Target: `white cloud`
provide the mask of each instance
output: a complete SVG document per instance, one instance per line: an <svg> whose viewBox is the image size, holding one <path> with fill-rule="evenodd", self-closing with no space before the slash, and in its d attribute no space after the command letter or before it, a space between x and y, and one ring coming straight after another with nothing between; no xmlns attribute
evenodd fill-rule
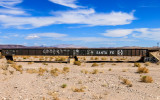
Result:
<svg viewBox="0 0 160 100"><path fill-rule="evenodd" d="M22 3L23 0L0 0L0 6L7 8L14 8L14 6L20 3Z"/></svg>
<svg viewBox="0 0 160 100"><path fill-rule="evenodd" d="M69 7L74 8L79 8L81 6L76 5L76 0L48 0L50 1L57 4Z"/></svg>
<svg viewBox="0 0 160 100"><path fill-rule="evenodd" d="M17 15L26 15L26 14L23 10L17 9L0 9L0 14L4 14Z"/></svg>
<svg viewBox="0 0 160 100"><path fill-rule="evenodd" d="M42 37L46 37L53 38L58 38L68 36L66 34L54 33L35 33L37 34L32 34L28 35L25 39L34 39Z"/></svg>
<svg viewBox="0 0 160 100"><path fill-rule="evenodd" d="M113 37L127 37L125 36L130 35L135 38L144 39L156 40L159 41L160 39L160 28L136 28L134 29L119 29L111 30L107 30L106 33L103 33L104 36Z"/></svg>
<svg viewBox="0 0 160 100"><path fill-rule="evenodd" d="M25 38L26 39L34 39L41 38L39 36L35 35L30 35Z"/></svg>
<svg viewBox="0 0 160 100"><path fill-rule="evenodd" d="M121 37L126 36L132 33L133 30L131 29L116 29L114 30L107 30L106 33L103 33L104 36L115 37Z"/></svg>
<svg viewBox="0 0 160 100"><path fill-rule="evenodd" d="M135 19L133 15L133 13L116 12L106 13L97 13L93 10L95 9L88 9L83 10L76 10L60 12L55 12L53 16L47 17L17 17L6 15L0 15L0 22L3 26L7 27L11 27L22 28L34 28L51 25L54 24L82 24L92 26L103 26L112 25L110 26L121 25L129 24Z"/></svg>

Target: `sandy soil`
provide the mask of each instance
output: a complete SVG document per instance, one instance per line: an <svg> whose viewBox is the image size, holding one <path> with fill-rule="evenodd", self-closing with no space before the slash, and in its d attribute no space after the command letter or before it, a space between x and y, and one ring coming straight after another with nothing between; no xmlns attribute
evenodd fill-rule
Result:
<svg viewBox="0 0 160 100"><path fill-rule="evenodd" d="M92 63L82 63L81 66L73 65L66 63L31 63L25 62L16 62L16 65L22 65L22 70L23 68L22 74L14 68L10 66L13 64L7 64L5 58L1 59L0 60L0 100L160 100L160 65L155 64L151 64L147 66L143 63L141 63L142 66L146 66L149 70L149 73L143 73L141 74L137 73L137 67L133 67L135 63L98 63L97 62L98 66L92 67ZM140 78L146 75L151 76L155 80L151 83L145 83L140 81ZM40 67L45 70L40 76L40 72L31 73L26 71L28 69L34 69L38 71ZM58 70L58 76L51 75L50 70L55 68L59 69ZM131 81L132 86L127 85L123 84L122 78ZM62 71L64 67L69 68L68 72ZM95 73L92 72L96 69Z"/></svg>

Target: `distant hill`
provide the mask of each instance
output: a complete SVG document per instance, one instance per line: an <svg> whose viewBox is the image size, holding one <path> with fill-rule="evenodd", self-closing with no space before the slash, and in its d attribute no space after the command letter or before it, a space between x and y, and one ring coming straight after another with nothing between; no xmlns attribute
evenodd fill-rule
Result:
<svg viewBox="0 0 160 100"><path fill-rule="evenodd" d="M27 46L19 45L0 45L0 49L7 48L25 48Z"/></svg>

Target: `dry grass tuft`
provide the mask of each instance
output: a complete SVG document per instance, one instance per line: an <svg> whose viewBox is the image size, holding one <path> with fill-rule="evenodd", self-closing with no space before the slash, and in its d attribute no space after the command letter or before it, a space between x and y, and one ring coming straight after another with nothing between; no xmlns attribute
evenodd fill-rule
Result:
<svg viewBox="0 0 160 100"><path fill-rule="evenodd" d="M63 84L62 86L61 84L61 88L66 88L67 86L67 84Z"/></svg>
<svg viewBox="0 0 160 100"><path fill-rule="evenodd" d="M143 65L148 66L150 65L150 62L147 62Z"/></svg>
<svg viewBox="0 0 160 100"><path fill-rule="evenodd" d="M48 92L48 95L52 96L53 99L51 100L60 100L57 95L58 95L57 92Z"/></svg>
<svg viewBox="0 0 160 100"><path fill-rule="evenodd" d="M70 68L68 67L64 67L63 70L63 72L67 72L67 74L70 70Z"/></svg>
<svg viewBox="0 0 160 100"><path fill-rule="evenodd" d="M75 60L74 65L78 65L79 67L81 64L81 62L80 61L76 61Z"/></svg>
<svg viewBox="0 0 160 100"><path fill-rule="evenodd" d="M108 71L112 71L111 67L109 70L108 68Z"/></svg>
<svg viewBox="0 0 160 100"><path fill-rule="evenodd" d="M26 72L27 73L31 74L36 73L38 73L38 70L34 69L27 69Z"/></svg>
<svg viewBox="0 0 160 100"><path fill-rule="evenodd" d="M77 88L73 89L73 92L84 92L85 87L80 87L82 88Z"/></svg>
<svg viewBox="0 0 160 100"><path fill-rule="evenodd" d="M14 61L8 60L7 59L7 63L10 64L14 64Z"/></svg>
<svg viewBox="0 0 160 100"><path fill-rule="evenodd" d="M138 73L149 73L149 69L148 69L145 67L138 67L137 72Z"/></svg>
<svg viewBox="0 0 160 100"><path fill-rule="evenodd" d="M44 63L42 64L47 66L49 64L46 63Z"/></svg>
<svg viewBox="0 0 160 100"><path fill-rule="evenodd" d="M153 81L152 77L150 76L142 76L141 79L142 82L148 83L152 83Z"/></svg>
<svg viewBox="0 0 160 100"><path fill-rule="evenodd" d="M58 76L60 72L61 71L57 68L53 69L51 69L50 74L53 76Z"/></svg>
<svg viewBox="0 0 160 100"><path fill-rule="evenodd" d="M97 63L93 63L91 67L94 67L99 66Z"/></svg>
<svg viewBox="0 0 160 100"><path fill-rule="evenodd" d="M141 67L141 64L139 63L134 63L134 67Z"/></svg>
<svg viewBox="0 0 160 100"><path fill-rule="evenodd" d="M38 73L38 75L43 76L45 71L47 70L40 67Z"/></svg>
<svg viewBox="0 0 160 100"><path fill-rule="evenodd" d="M88 74L88 70L81 70L81 73Z"/></svg>
<svg viewBox="0 0 160 100"><path fill-rule="evenodd" d="M66 61L66 58L64 57L59 57L55 58L55 61Z"/></svg>
<svg viewBox="0 0 160 100"><path fill-rule="evenodd" d="M35 62L28 62L28 64L33 64Z"/></svg>
<svg viewBox="0 0 160 100"><path fill-rule="evenodd" d="M97 57L95 57L95 60L99 60L99 58Z"/></svg>
<svg viewBox="0 0 160 100"><path fill-rule="evenodd" d="M19 71L22 75L23 70L22 65L20 65L12 64L11 67L12 67L17 71Z"/></svg>
<svg viewBox="0 0 160 100"><path fill-rule="evenodd" d="M95 69L90 73L94 74L98 74L99 72L99 70L97 69Z"/></svg>
<svg viewBox="0 0 160 100"><path fill-rule="evenodd" d="M107 58L106 57L102 57L101 60L107 60Z"/></svg>
<svg viewBox="0 0 160 100"><path fill-rule="evenodd" d="M127 72L128 70L127 69L123 69L122 72Z"/></svg>
<svg viewBox="0 0 160 100"><path fill-rule="evenodd" d="M131 81L130 81L127 79L122 79L123 83L124 84L130 87L132 87Z"/></svg>

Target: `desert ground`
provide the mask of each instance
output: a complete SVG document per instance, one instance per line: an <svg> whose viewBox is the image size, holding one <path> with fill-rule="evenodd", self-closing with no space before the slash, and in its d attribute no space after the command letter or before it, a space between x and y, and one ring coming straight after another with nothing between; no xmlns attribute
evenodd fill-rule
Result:
<svg viewBox="0 0 160 100"><path fill-rule="evenodd" d="M118 63L98 62L94 63L94 62L87 63L83 61L89 58L84 57L78 59L82 62L77 62L74 64L66 63L62 63L50 62L52 63L44 62L33 62L35 60L37 61L40 60L51 61L53 60L66 61L66 58L56 58L52 57L52 58L46 57L48 58L42 57L14 57L14 60L19 62L8 61L4 58L0 59L0 100L160 100L160 67L159 63L124 63ZM108 59L113 60L127 60L128 61L134 58L124 58L126 57L120 58L96 58L90 58L92 60L104 60ZM31 62L22 62L27 61L30 59ZM137 57L133 59L138 59Z"/></svg>

